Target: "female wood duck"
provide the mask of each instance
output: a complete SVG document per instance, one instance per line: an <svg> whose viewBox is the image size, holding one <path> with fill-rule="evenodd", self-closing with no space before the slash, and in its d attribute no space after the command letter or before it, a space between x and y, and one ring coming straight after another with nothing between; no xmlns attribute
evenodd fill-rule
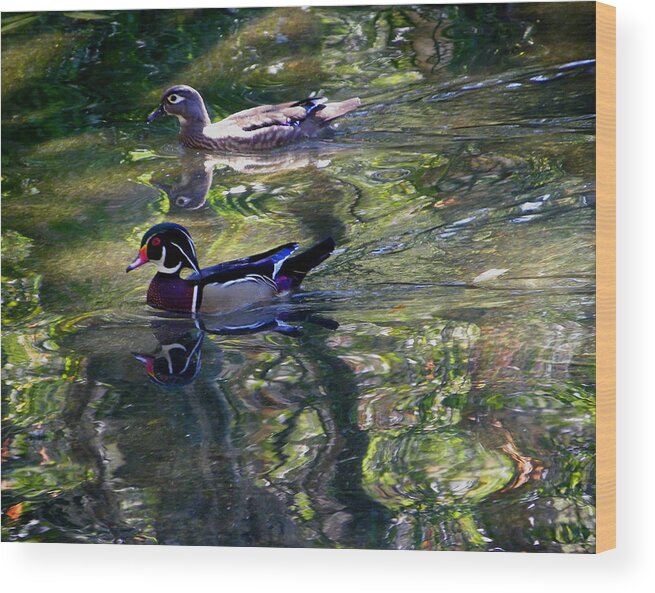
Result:
<svg viewBox="0 0 655 593"><path fill-rule="evenodd" d="M126 268L128 272L150 261L156 265L157 272L150 284L147 295L147 302L151 307L175 312L194 313L198 312L225 313L298 288L307 273L327 258L335 248L334 239L327 238L306 251L292 257L299 246L295 243L289 243L260 254L219 264L209 268L199 269L194 243L188 231L180 225L173 223L161 223L150 228L143 236L138 257ZM190 268L192 272L188 277L182 278L179 273L185 268Z"/></svg>
<svg viewBox="0 0 655 593"><path fill-rule="evenodd" d="M314 137L333 120L357 108L361 103L360 98L353 98L340 102L330 103L324 98L310 98L299 101L272 105L265 105L241 111L215 123L211 123L204 101L198 91L187 85L177 85L168 89L164 94L159 105L147 118L148 124L164 115L176 116L180 123L180 142L187 147L212 151L226 151L247 152L253 150L262 150L283 146L304 138Z"/></svg>

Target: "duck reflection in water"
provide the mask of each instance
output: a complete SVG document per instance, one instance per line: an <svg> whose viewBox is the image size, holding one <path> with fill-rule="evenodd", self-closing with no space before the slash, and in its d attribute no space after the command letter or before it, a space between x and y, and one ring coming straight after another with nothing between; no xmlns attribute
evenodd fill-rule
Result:
<svg viewBox="0 0 655 593"><path fill-rule="evenodd" d="M322 317L307 310L298 310L285 307L269 307L263 309L240 311L214 319L206 320L201 319L159 318L152 321L151 328L158 345L155 351L151 354L133 352L133 356L141 363L153 383L167 387L182 387L190 384L197 379L201 369L202 345L207 334L223 336L252 334L264 332L274 332L293 337L299 337L303 331L302 323L310 323L333 331L340 325L334 320Z"/></svg>
<svg viewBox="0 0 655 593"><path fill-rule="evenodd" d="M164 193L169 201L170 209L195 210L202 208L205 204L213 182L215 170L230 169L238 173L250 175L269 175L309 167L320 169L330 166L333 157L339 152L346 150L346 146L334 144L317 145L280 152L261 154L232 154L216 155L186 154L176 163L174 168L160 171L150 182L152 186Z"/></svg>
<svg viewBox="0 0 655 593"><path fill-rule="evenodd" d="M186 158L181 161L181 170L174 172L179 175L175 181L169 180L170 175L163 176L161 180L153 179L149 182L156 188L164 192L168 198L171 210L178 209L195 210L204 206L205 202L213 181L213 165L206 165L206 158Z"/></svg>

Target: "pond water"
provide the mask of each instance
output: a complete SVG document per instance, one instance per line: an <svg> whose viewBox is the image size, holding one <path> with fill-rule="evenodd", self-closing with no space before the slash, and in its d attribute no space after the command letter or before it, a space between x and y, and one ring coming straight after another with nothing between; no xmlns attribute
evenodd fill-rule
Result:
<svg viewBox="0 0 655 593"><path fill-rule="evenodd" d="M595 36L593 3L549 4L4 14L2 21L2 191L3 539L12 541L560 552L593 552L595 544ZM306 278L301 294L223 319L190 320L152 313L144 303L152 267L125 274L145 230L162 221L179 222L192 233L204 267L293 240L307 246L331 234L338 246L335 254ZM257 156L207 155L179 148L174 118L147 126L144 119L172 83L187 83L202 91L213 119L257 104L300 99L313 92L337 100L361 96L362 108L341 120L332 137ZM237 329L257 322L259 331Z"/></svg>

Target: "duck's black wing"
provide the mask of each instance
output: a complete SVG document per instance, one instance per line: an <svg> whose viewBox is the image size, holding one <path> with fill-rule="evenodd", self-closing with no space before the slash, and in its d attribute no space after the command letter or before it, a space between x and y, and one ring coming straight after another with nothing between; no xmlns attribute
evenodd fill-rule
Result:
<svg viewBox="0 0 655 593"><path fill-rule="evenodd" d="M298 248L298 243L289 243L259 254L226 262L195 272L187 277L187 281L200 285L215 283L223 283L236 280L255 275L273 279L283 264Z"/></svg>

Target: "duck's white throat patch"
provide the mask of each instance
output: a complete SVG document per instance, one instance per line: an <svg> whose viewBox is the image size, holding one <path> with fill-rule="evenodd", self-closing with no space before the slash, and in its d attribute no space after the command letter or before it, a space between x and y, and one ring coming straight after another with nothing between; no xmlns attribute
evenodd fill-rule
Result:
<svg viewBox="0 0 655 593"><path fill-rule="evenodd" d="M166 253L166 249L165 245L162 249L162 255L159 260L155 260L151 259L150 262L156 265L157 271L161 273L170 274L177 273L175 272L179 271L182 265L182 262L180 262L175 266L170 268L165 266Z"/></svg>

